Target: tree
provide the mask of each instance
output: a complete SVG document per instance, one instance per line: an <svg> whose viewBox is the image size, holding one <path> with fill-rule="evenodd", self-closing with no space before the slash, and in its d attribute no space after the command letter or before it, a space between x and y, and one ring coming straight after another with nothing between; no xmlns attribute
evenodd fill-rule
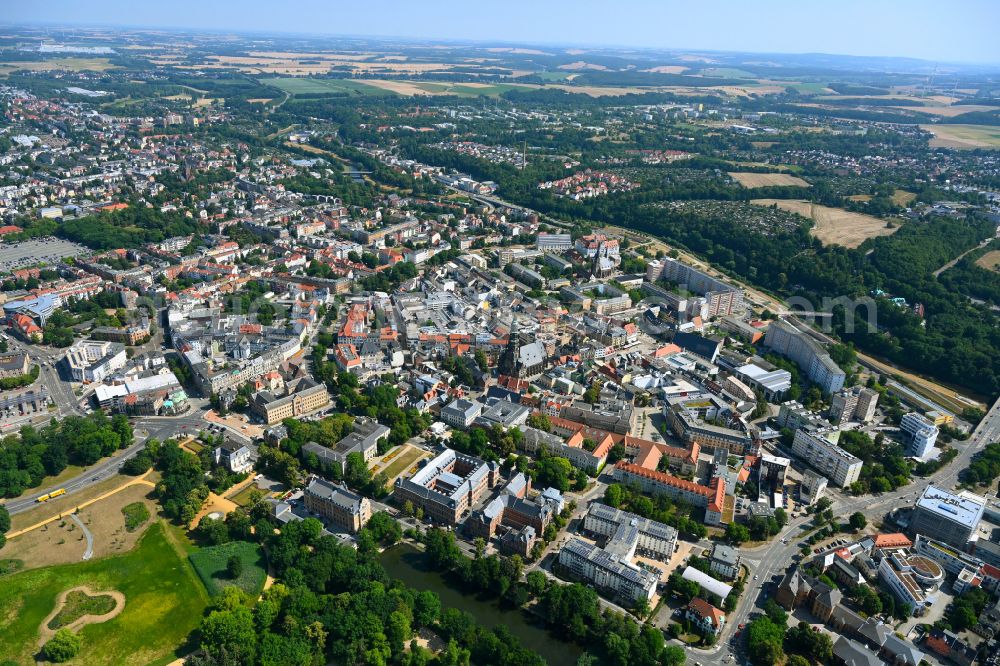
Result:
<svg viewBox="0 0 1000 666"><path fill-rule="evenodd" d="M786 628L775 623L765 615L757 618L748 624L746 630L748 654L752 663L756 666L771 666L776 663L780 663L784 657L783 642Z"/></svg>
<svg viewBox="0 0 1000 666"><path fill-rule="evenodd" d="M746 526L740 525L734 522L732 522L727 525L726 532L726 537L728 541L734 545L738 545L750 539L750 531Z"/></svg>
<svg viewBox="0 0 1000 666"><path fill-rule="evenodd" d="M620 484L611 484L605 489L604 502L608 505L615 508L621 507L625 500L626 495L625 490Z"/></svg>
<svg viewBox="0 0 1000 666"><path fill-rule="evenodd" d="M234 580L239 578L242 574L244 569L244 565L242 560L238 555L234 554L227 559L227 572L230 578Z"/></svg>
<svg viewBox="0 0 1000 666"><path fill-rule="evenodd" d="M814 663L827 663L831 660L833 652L833 645L830 636L825 632L814 629L806 622L801 622L787 632L785 638L785 645L789 651L795 652L809 659Z"/></svg>
<svg viewBox="0 0 1000 666"><path fill-rule="evenodd" d="M865 516L860 512L855 512L849 517L849 522L852 528L856 531L864 529L867 525L867 520Z"/></svg>
<svg viewBox="0 0 1000 666"><path fill-rule="evenodd" d="M81 640L79 636L68 629L64 628L58 630L55 634L45 645L42 651L45 658L50 661L58 663L66 662L74 657L78 654L81 647Z"/></svg>

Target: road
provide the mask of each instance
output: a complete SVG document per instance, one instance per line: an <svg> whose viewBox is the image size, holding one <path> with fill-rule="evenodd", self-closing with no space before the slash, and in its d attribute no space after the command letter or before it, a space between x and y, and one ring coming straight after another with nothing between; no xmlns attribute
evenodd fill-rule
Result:
<svg viewBox="0 0 1000 666"><path fill-rule="evenodd" d="M154 438L161 440L173 437L195 434L204 427L203 412L198 412L174 417L143 417L133 420L133 428L135 432L135 443L111 457L106 458L87 468L73 478L43 489L37 489L28 495L4 503L11 515L15 515L29 510L37 505L37 498L63 487L67 495L71 495L117 475L123 463L143 449L147 439Z"/></svg>
<svg viewBox="0 0 1000 666"><path fill-rule="evenodd" d="M765 599L762 595L763 588L775 577L781 576L792 567L800 548L799 534L801 527L812 520L811 516L793 519L772 542L758 548L741 550L743 561L750 571L744 593L735 611L729 615L726 627L713 647L708 650L691 649L699 663L721 664L735 650L728 642L738 626L749 621L750 616L761 607ZM842 518L861 511L872 523L894 509L911 505L927 486L932 484L950 490L958 481L960 472L965 469L975 454L988 444L1000 440L1000 399L997 399L965 443L955 445L960 452L953 461L932 475L891 492L880 495L856 497L831 493L833 513Z"/></svg>

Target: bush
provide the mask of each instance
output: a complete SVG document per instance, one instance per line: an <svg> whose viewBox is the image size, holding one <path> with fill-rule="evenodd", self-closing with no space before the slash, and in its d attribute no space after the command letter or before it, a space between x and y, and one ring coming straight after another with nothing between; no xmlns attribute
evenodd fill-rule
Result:
<svg viewBox="0 0 1000 666"><path fill-rule="evenodd" d="M77 655L81 646L81 640L79 636L67 629L64 628L57 631L53 637L45 645L42 651L43 655L47 660L58 663L66 662Z"/></svg>
<svg viewBox="0 0 1000 666"><path fill-rule="evenodd" d="M150 515L149 511L144 502L139 501L129 504L122 508L121 510L125 518L125 527L128 532L133 532L146 523L149 519Z"/></svg>

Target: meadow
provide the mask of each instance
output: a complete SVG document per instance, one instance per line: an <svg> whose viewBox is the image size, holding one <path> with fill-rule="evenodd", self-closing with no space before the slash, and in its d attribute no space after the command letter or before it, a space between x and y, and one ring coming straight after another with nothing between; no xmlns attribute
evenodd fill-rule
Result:
<svg viewBox="0 0 1000 666"><path fill-rule="evenodd" d="M189 555L191 563L205 587L213 597L220 594L225 587L236 585L254 597L261 593L266 579L266 564L263 552L258 544L241 541L234 541L222 545L200 548ZM235 581L229 577L227 570L228 559L235 554L243 563L243 573Z"/></svg>
<svg viewBox="0 0 1000 666"><path fill-rule="evenodd" d="M157 522L150 527L135 549L125 555L16 573L0 579L0 653L18 663L33 663L44 619L54 610L57 598L65 591L80 586L86 586L98 592L118 591L125 597L125 608L119 615L103 623L89 624L81 629L82 648L75 662L89 664L165 664L177 658L177 652L197 625L210 598L163 522Z"/></svg>

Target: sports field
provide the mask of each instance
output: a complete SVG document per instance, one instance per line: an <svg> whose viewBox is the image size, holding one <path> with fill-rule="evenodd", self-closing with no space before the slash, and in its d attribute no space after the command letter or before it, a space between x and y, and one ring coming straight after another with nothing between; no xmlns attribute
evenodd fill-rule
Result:
<svg viewBox="0 0 1000 666"><path fill-rule="evenodd" d="M81 629L82 648L74 664L166 664L177 657L176 652L199 622L209 598L183 553L168 534L165 524L158 522L151 526L135 549L125 555L33 570L0 577L0 654L20 664L34 663L43 623L56 607L57 598L67 591L84 585L95 593L117 591L124 596L124 611L105 622L89 624Z"/></svg>

